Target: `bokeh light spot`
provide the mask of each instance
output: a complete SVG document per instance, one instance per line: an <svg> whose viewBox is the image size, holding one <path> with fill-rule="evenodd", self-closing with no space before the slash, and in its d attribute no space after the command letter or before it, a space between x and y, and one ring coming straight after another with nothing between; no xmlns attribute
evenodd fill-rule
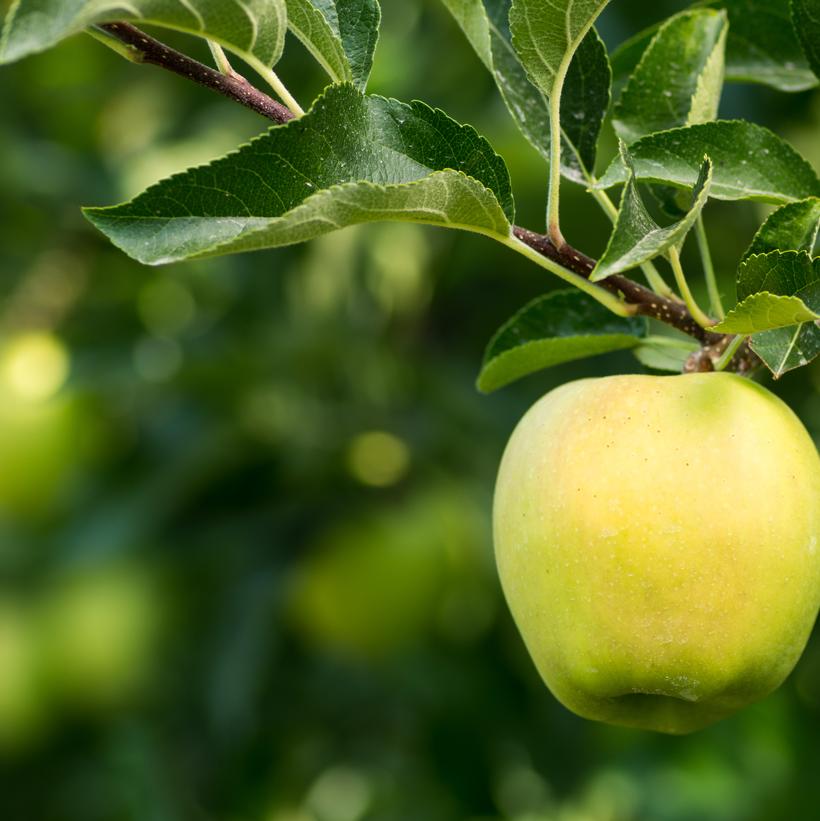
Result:
<svg viewBox="0 0 820 821"><path fill-rule="evenodd" d="M267 817L266 821L315 821L315 817L311 814L305 811L298 809L286 808L288 809L276 809Z"/></svg>
<svg viewBox="0 0 820 821"><path fill-rule="evenodd" d="M145 286L140 293L138 299L138 312L146 328L156 336L175 336L187 328L196 317L196 304L189 290L179 283L170 279L161 279Z"/></svg>
<svg viewBox="0 0 820 821"><path fill-rule="evenodd" d="M404 441L392 434L381 431L371 431L357 435L352 441L348 449L348 467L352 475L363 484L375 487L387 487L398 483L407 473L410 462L410 452Z"/></svg>
<svg viewBox="0 0 820 821"><path fill-rule="evenodd" d="M321 774L310 790L307 803L320 821L358 821L366 812L370 804L372 796L372 788L368 779L361 773L349 767L338 766L327 770Z"/></svg>
<svg viewBox="0 0 820 821"><path fill-rule="evenodd" d="M154 338L144 338L135 347L133 355L134 366L140 377L149 382L163 382L174 376L181 366L183 359L183 355L180 347L174 340Z"/></svg>
<svg viewBox="0 0 820 821"><path fill-rule="evenodd" d="M4 353L0 367L3 382L10 391L19 398L31 401L37 401L50 398L58 392L67 379L69 370L69 355L63 343L52 334L39 332L21 335L11 342Z"/></svg>

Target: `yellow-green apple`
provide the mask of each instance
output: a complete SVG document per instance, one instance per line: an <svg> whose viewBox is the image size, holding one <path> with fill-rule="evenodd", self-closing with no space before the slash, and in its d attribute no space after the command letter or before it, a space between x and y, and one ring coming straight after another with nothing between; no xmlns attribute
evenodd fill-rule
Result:
<svg viewBox="0 0 820 821"><path fill-rule="evenodd" d="M494 533L497 564L508 604L537 668L556 698L578 715L606 722L672 733L686 733L712 723L774 691L791 671L805 646L820 605L820 457L804 426L784 403L760 385L730 374L713 373L666 377L619 376L573 382L550 392L530 409L512 435L501 464L494 502Z"/></svg>

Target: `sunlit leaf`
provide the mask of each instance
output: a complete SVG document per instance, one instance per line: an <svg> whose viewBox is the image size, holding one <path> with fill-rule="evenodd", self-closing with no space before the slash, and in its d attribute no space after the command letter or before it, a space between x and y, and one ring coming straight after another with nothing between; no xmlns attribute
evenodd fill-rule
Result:
<svg viewBox="0 0 820 821"><path fill-rule="evenodd" d="M802 52L790 17L788 0L706 0L697 6L720 10L725 9L729 16L729 33L727 43L726 82L760 83L787 92L802 91L816 86L818 82ZM626 41L611 55L616 84L622 84L634 70L658 28L655 24Z"/></svg>
<svg viewBox="0 0 820 821"><path fill-rule="evenodd" d="M475 51L488 70L493 71L493 62L490 27L487 11L483 0L441 0L458 23Z"/></svg>
<svg viewBox="0 0 820 821"><path fill-rule="evenodd" d="M511 0L443 0L463 30L481 60L492 73L510 113L520 130L537 151L548 161L550 148L550 122L547 96L532 84L512 45L508 20ZM576 182L587 183L594 169L598 138L610 99L611 72L605 46L595 31L591 30L581 43L570 64L561 101L561 118L563 135L562 174Z"/></svg>
<svg viewBox="0 0 820 821"><path fill-rule="evenodd" d="M768 129L745 121L718 121L675 129L646 136L629 147L638 180L691 188L696 184L704 156L709 156L715 166L711 197L727 200L747 199L781 203L820 196L820 182L814 169L787 143ZM629 172L619 156L613 161L599 183L599 187L607 188L627 180Z"/></svg>
<svg viewBox="0 0 820 821"><path fill-rule="evenodd" d="M737 295L740 300L760 291L769 291L776 294L804 296L808 293L810 299L820 281L820 258L812 258L808 252L788 251L775 251L769 253L750 256L743 261L738 271ZM820 301L816 306L810 300L810 305L820 310Z"/></svg>
<svg viewBox="0 0 820 821"><path fill-rule="evenodd" d="M725 14L706 9L682 13L668 20L657 32L628 82L615 108L613 124L620 138L630 143L648 134L680 126L713 120L717 115L723 82L725 40L728 27Z"/></svg>
<svg viewBox="0 0 820 821"><path fill-rule="evenodd" d="M549 99L562 88L565 73L576 51L609 0L555 0L551 3L540 0L513 0L509 14L513 45L526 71L535 84Z"/></svg>
<svg viewBox="0 0 820 821"><path fill-rule="evenodd" d="M727 333L753 334L749 344L776 376L811 362L820 352L820 330L817 325L820 315L820 260L803 251L775 252L750 256L741 264L738 277L738 297L741 301L714 330Z"/></svg>
<svg viewBox="0 0 820 821"><path fill-rule="evenodd" d="M356 223L390 219L456 227L507 239L514 210L507 167L485 140L470 127L457 124L443 113L420 103L410 105L378 97L365 97L350 86L331 86L305 117L272 129L231 155L162 181L130 202L119 206L86 210L87 217L127 254L149 264L279 246L302 241Z"/></svg>
<svg viewBox="0 0 820 821"><path fill-rule="evenodd" d="M749 335L768 330L788 327L806 322L812 322L820 319L820 314L810 310L802 300L793 296L781 296L766 292L760 292L749 296L727 314L726 318L712 329L719 333Z"/></svg>

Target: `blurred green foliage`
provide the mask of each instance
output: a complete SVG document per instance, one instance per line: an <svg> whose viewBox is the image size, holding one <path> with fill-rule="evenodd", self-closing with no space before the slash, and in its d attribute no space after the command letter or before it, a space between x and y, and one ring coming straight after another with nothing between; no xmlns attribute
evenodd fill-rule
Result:
<svg viewBox="0 0 820 821"><path fill-rule="evenodd" d="M0 72L0 594L0 816L11 821L315 821L493 819L524 821L816 819L820 797L820 636L783 689L760 705L691 738L664 738L587 723L562 710L539 681L501 599L492 564L489 512L495 469L506 439L524 409L551 386L581 376L641 369L627 354L559 368L485 399L473 387L483 348L494 329L528 299L558 284L486 240L407 225L383 225L331 235L306 247L154 270L139 267L107 244L82 219L77 205L114 203L168 173L230 149L266 127L256 116L157 70L129 65L86 37ZM543 220L544 167L511 126L481 67L439 2L387 2L372 90L405 99L421 98L485 132L511 165L522 223L538 229ZM820 94L782 96L759 87L729 87L722 112L773 126L820 165ZM763 215L757 206L713 204L707 213L725 293L731 293L732 268ZM565 234L584 251L600 253L608 226L581 191L567 193ZM820 368L816 363L775 385L820 441ZM602 31L610 45L683 5L622 0L604 16ZM293 41L280 72L303 103L322 89L323 77ZM179 40L205 60L201 45Z"/></svg>

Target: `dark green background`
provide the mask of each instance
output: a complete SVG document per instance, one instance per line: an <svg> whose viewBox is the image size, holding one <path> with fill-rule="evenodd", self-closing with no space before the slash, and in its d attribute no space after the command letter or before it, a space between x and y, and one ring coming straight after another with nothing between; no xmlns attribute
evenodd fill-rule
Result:
<svg viewBox="0 0 820 821"><path fill-rule="evenodd" d="M11 821L314 821L490 819L545 821L816 819L820 798L820 636L778 694L713 728L682 740L616 729L579 720L559 706L537 678L501 598L492 562L489 513L495 470L510 429L536 397L568 378L641 369L627 354L554 369L486 399L473 388L483 349L494 329L525 301L557 285L547 274L482 238L411 226L379 225L327 237L310 246L154 270L129 262L82 220L78 205L115 203L167 173L226 151L266 127L256 116L154 68L131 66L88 38L76 38L55 50L0 71L0 367L32 330L49 333L70 354L69 380L57 395L28 408L0 395L0 816ZM511 165L521 223L537 229L543 224L545 168L515 131L482 68L438 2L384 0L385 21L371 89L403 99L421 98L485 133ZM769 125L820 164L820 94L781 95L757 86L729 87L721 113ZM706 214L725 294L731 294L732 268L765 213L759 206L712 204ZM567 186L564 230L571 242L591 254L601 253L609 230L593 201ZM352 456L368 431L388 431L410 458L377 488ZM609 46L683 4L619 0L600 26ZM785 377L777 387L820 440L820 369L815 365ZM303 104L321 89L324 78L293 41L279 72ZM732 483L732 466L716 464L708 481ZM202 44L177 41L204 59ZM388 457L374 442L376 465Z"/></svg>

